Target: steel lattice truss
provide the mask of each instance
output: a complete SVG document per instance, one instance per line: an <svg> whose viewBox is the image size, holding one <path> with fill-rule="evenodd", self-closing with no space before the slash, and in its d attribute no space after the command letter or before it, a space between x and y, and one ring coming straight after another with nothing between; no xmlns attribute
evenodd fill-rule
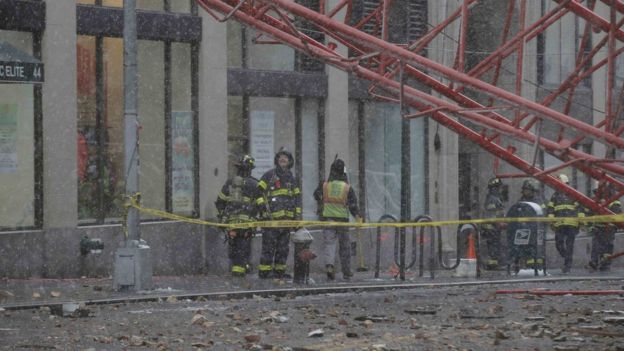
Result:
<svg viewBox="0 0 624 351"><path fill-rule="evenodd" d="M379 6L356 23L352 20L353 0L342 0L334 8L327 8L324 0L320 0L320 8L317 12L291 0L196 0L209 14L222 21L232 18L254 28L276 40L321 61L371 81L370 93L379 98L400 103L405 118L429 117L480 146L522 172L522 176L533 177L553 188L565 192L596 213L611 214L604 205L624 195L624 165L613 156L624 147L624 125L618 124L624 90L615 83L615 60L622 51L624 2L617 0L599 0L608 8L609 18L598 15L595 9L598 0L553 0L555 6L532 24L526 20L527 0L511 0L500 45L484 59L465 72L466 38L472 9L480 5L478 0L464 0L457 10L416 41L399 45L387 41L391 0L379 0ZM567 15L572 14L580 21L586 24L575 59L576 68L540 102L522 97L523 72L522 63L525 46ZM570 116L571 102L579 85L600 70L607 70L604 119L594 124L585 122ZM424 56L428 46L452 25L459 27L457 50L453 66L445 65ZM573 167L601 184L597 196L609 198L605 201L589 197L558 180L552 173L565 167ZM524 160L509 143L509 139L531 145L561 160L562 165L544 170L536 164L534 155ZM498 86L502 62L513 54L516 58L515 89L506 90ZM578 144L589 139L604 146L606 155L596 156L577 149ZM546 137L540 133L542 122L556 125L560 133L555 137ZM302 23L324 34L324 40L318 41L309 36L297 25ZM555 100L562 97L568 99L558 110L552 107ZM345 45L350 50L336 50L337 44ZM596 53L606 52L605 58L599 59ZM477 99L471 91L486 97ZM407 115L408 106L413 113ZM516 29L509 35L512 26Z"/></svg>

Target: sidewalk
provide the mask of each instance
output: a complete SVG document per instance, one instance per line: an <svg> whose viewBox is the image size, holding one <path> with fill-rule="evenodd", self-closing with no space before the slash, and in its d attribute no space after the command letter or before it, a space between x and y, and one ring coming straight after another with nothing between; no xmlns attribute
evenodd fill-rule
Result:
<svg viewBox="0 0 624 351"><path fill-rule="evenodd" d="M89 304L100 303L117 303L135 301L165 299L173 297L180 298L223 298L244 297L263 294L270 294L276 290L282 293L307 293L340 292L356 286L363 286L367 289L385 289L406 287L419 284L426 286L434 284L493 283L533 280L555 281L560 280L624 279L624 270L616 269L610 272L589 274L586 270L577 270L567 275L561 275L557 269L546 276L535 277L528 271L516 276L508 276L504 271L484 272L480 279L452 277L451 271L435 271L435 279L430 278L429 272L425 272L423 277L419 277L417 272L406 272L406 281L396 279L388 272L380 272L380 278L375 279L373 271L357 272L351 280L347 282L338 277L335 281L328 282L323 274L315 273L311 274L311 282L307 285L296 285L288 280L260 280L255 273L243 278L236 278L220 275L174 276L156 276L152 277L153 289L146 291L113 291L112 278L50 279L0 279L0 308L8 309L31 308L47 305L82 302Z"/></svg>

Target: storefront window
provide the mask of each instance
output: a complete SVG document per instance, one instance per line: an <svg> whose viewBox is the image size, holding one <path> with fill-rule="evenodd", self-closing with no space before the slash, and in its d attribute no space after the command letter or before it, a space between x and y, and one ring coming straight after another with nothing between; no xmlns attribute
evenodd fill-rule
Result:
<svg viewBox="0 0 624 351"><path fill-rule="evenodd" d="M294 98L249 97L249 117L250 135L249 140L250 144L249 149L252 155L256 160L256 168L253 173L255 177L259 178L268 170L274 167L274 155L279 149L283 147L295 156L295 119Z"/></svg>
<svg viewBox="0 0 624 351"><path fill-rule="evenodd" d="M175 43L171 44L171 104L172 108L171 119L171 138L172 142L171 155L171 185L172 211L177 214L190 215L195 212L195 197L197 184L195 184L195 160L196 152L194 134L194 115L191 104L191 48L190 44Z"/></svg>
<svg viewBox="0 0 624 351"><path fill-rule="evenodd" d="M365 150L366 158L365 162L367 201L369 221L377 221L383 214L390 214L400 218L401 210L401 159L402 155L401 144L401 122L399 106L394 104L367 102L364 109L365 119ZM411 218L424 213L424 190L425 182L424 155L422 125L423 121L413 120L410 125L411 137Z"/></svg>
<svg viewBox="0 0 624 351"><path fill-rule="evenodd" d="M117 221L122 214L124 183L123 40L118 38L97 39L89 36L78 36L78 154L79 210L79 218L83 224ZM171 157L172 180L184 178L185 182L171 184L174 211L191 214L193 211L195 191L194 182L194 117L190 103L190 44L171 44L171 59L170 96L165 96L165 57L165 43L140 40L138 44L139 94L138 105L140 128L139 140L140 174L139 183L143 206L163 210L167 209L167 157ZM166 100L170 98L172 147L169 155L166 144Z"/></svg>
<svg viewBox="0 0 624 351"><path fill-rule="evenodd" d="M319 183L319 174L318 170L319 160L319 150L318 145L319 141L318 134L318 127L319 101L316 99L302 99L301 107L302 135L302 148L301 152L302 158L301 162L303 175L302 180L302 198L303 206L302 211L303 219L308 220L317 220L317 203L312 195Z"/></svg>
<svg viewBox="0 0 624 351"><path fill-rule="evenodd" d="M0 202L7 204L0 213L0 228L10 228L31 227L35 225L35 195L34 136L34 96L32 84L0 83ZM29 54L33 52L33 41L31 33L12 31L0 30L0 38L17 49Z"/></svg>
<svg viewBox="0 0 624 351"><path fill-rule="evenodd" d="M248 147L249 143L248 126L247 117L245 110L244 102L246 99L240 96L228 96L228 172L229 176L235 175L236 171L234 165L243 154L249 153Z"/></svg>
<svg viewBox="0 0 624 351"><path fill-rule="evenodd" d="M139 185L143 206L161 210L165 210L166 201L165 197L166 177L165 158L166 154L165 145L165 130L164 57L164 43L160 42L139 40L138 44L139 94L138 106L140 127L139 135L140 149L139 153L140 163L140 172ZM142 218L150 218L146 214L142 214ZM120 149L123 149L123 139L122 143Z"/></svg>

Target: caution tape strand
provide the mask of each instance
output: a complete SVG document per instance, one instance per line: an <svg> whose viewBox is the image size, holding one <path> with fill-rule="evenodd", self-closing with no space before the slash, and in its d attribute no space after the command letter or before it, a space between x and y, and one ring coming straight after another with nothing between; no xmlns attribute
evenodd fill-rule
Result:
<svg viewBox="0 0 624 351"><path fill-rule="evenodd" d="M433 227L453 225L505 223L534 222L550 223L564 221L582 224L593 223L617 223L624 222L624 214L606 215L601 215L582 217L513 217L480 219L458 220L427 221L411 222L374 222L362 223L309 220L283 220L255 221L240 223L222 223L209 221L187 217L160 210L142 207L138 201L139 194L129 197L128 207L133 207L143 213L162 218L185 222L195 224L230 229L244 229L261 227L263 228L324 227L376 228L383 227L405 228L410 227Z"/></svg>

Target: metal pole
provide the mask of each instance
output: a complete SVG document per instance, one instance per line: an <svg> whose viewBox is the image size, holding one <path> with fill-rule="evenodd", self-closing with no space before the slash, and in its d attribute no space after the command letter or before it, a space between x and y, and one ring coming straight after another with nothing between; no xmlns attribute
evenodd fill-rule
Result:
<svg viewBox="0 0 624 351"><path fill-rule="evenodd" d="M401 126L401 202L401 222L405 223L409 222L411 213L411 190L410 183L411 179L410 135L410 120L403 117L407 114L407 108L404 101L404 63L400 62L400 104ZM400 279L405 281L406 257L405 259L406 245L406 228L401 226L400 231Z"/></svg>
<svg viewBox="0 0 624 351"><path fill-rule="evenodd" d="M124 121L125 125L124 134L124 156L125 190L126 201L133 197L139 202L139 139L138 135L139 125L137 109L138 105L137 60L136 0L124 0ZM114 290L132 290L136 291L152 289L152 266L150 248L145 242L140 240L140 214L137 208L129 205L126 216L126 223L127 234L124 245L118 249L115 255L113 285Z"/></svg>
<svg viewBox="0 0 624 351"><path fill-rule="evenodd" d="M137 81L137 42L136 19L136 0L124 0L124 27L123 31L124 43L124 121L125 125L124 134L124 160L125 182L125 195L130 198L139 192L139 179L138 175L139 167L139 143L137 131L138 130L137 97L138 86ZM140 219L140 214L136 208L129 207L127 217L127 224L128 236L126 239L126 247L130 247L132 244L140 239L139 225Z"/></svg>

